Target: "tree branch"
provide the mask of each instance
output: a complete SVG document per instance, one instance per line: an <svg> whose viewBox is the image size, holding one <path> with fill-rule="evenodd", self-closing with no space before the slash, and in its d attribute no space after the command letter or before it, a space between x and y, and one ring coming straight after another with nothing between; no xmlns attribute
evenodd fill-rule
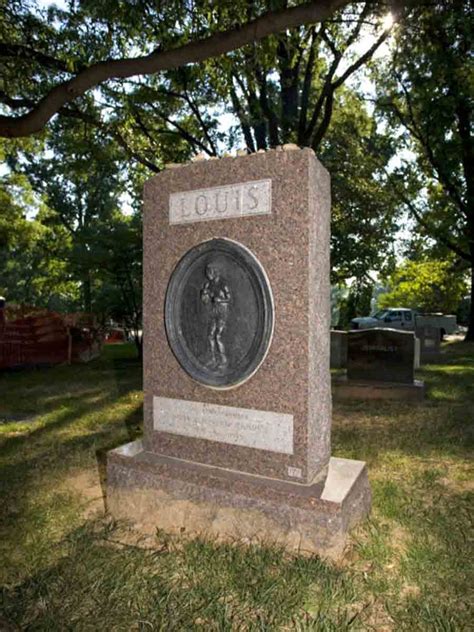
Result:
<svg viewBox="0 0 474 632"><path fill-rule="evenodd" d="M323 88L314 110L313 115L307 130L307 138L311 147L316 151L329 126L332 114L335 91L355 72L369 60L380 46L387 38L391 29L386 29L371 47L359 58L352 64L347 69L342 75L333 81L333 78L338 66L342 53L336 49L323 29L322 37L331 49L335 57L330 69L327 74ZM356 27L347 40L345 45L349 46L357 36L359 29ZM324 107L324 112L322 120L318 128L316 130L316 123Z"/></svg>
<svg viewBox="0 0 474 632"><path fill-rule="evenodd" d="M247 148L250 153L254 153L256 150L254 141L252 136L250 124L244 112L232 83L231 82L230 90L230 94L233 107L241 125Z"/></svg>
<svg viewBox="0 0 474 632"><path fill-rule="evenodd" d="M255 70L255 75L259 88L259 101L261 109L268 121L269 139L270 146L275 147L280 144L279 138L278 119L270 104L268 96L267 85L266 72L256 65Z"/></svg>
<svg viewBox="0 0 474 632"><path fill-rule="evenodd" d="M302 145L307 124L307 115L308 111L312 77L315 59L315 45L318 35L315 28L313 27L311 35L311 40L309 50L308 59L306 64L302 90L300 106L300 111L298 127L298 144Z"/></svg>
<svg viewBox="0 0 474 632"><path fill-rule="evenodd" d="M157 165L141 155L131 148L119 130L108 125L90 115L73 108L60 108L59 113L63 116L79 119L98 128L103 130L114 138L119 145L130 157L148 168L154 173L160 172L161 170Z"/></svg>
<svg viewBox="0 0 474 632"><path fill-rule="evenodd" d="M173 126L179 133L182 138L186 141L190 143L193 147L201 149L204 152L211 157L214 156L213 150L208 148L204 143L189 132L181 125L175 121L165 115L161 112L156 107L152 105L152 108L160 118L164 121L169 125Z"/></svg>
<svg viewBox="0 0 474 632"><path fill-rule="evenodd" d="M425 219L415 205L394 181L390 174L384 169L392 188L415 218L418 223L431 235L435 237L441 243L461 258L471 263L471 255L462 249L449 239L444 231L438 229Z"/></svg>
<svg viewBox="0 0 474 632"><path fill-rule="evenodd" d="M275 11L269 11L258 18L241 26L223 32L219 32L208 37L171 50L155 51L149 55L130 59L126 58L115 60L111 59L94 64L78 73L75 77L56 86L26 114L20 117L0 116L0 135L6 137L17 137L30 135L42 129L51 118L67 103L108 79L119 79L141 74L151 74L197 62L229 52L250 43L258 41L272 34L307 23L320 21L328 17L338 8L348 3L348 0L314 0L298 6Z"/></svg>
<svg viewBox="0 0 474 632"><path fill-rule="evenodd" d="M347 79L347 78L362 66L372 57L375 52L387 38L389 36L391 28L387 28L389 29L384 30L380 37L376 41L371 47L338 78L333 84L333 88L336 89L342 85Z"/></svg>
<svg viewBox="0 0 474 632"><path fill-rule="evenodd" d="M66 62L57 58L51 56L24 45L2 42L0 42L0 58L20 59L24 61L35 61L45 68L49 68L57 71L66 72L71 74L73 70L67 66Z"/></svg>
<svg viewBox="0 0 474 632"><path fill-rule="evenodd" d="M398 105L392 101L385 102L385 105L391 108L401 123L421 145L429 162L433 169L436 178L464 215L468 215L466 206L456 188L442 164L436 157L429 141L428 136L425 136L417 124L410 97L409 92L402 82L401 77L396 77L405 96L406 103L408 108L408 113L409 121Z"/></svg>

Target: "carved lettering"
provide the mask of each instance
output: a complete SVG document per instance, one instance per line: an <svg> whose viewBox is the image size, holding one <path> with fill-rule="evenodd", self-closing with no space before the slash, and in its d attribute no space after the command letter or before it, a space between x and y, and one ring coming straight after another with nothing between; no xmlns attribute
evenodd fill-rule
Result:
<svg viewBox="0 0 474 632"><path fill-rule="evenodd" d="M224 208L220 208L219 200L222 192L218 191L215 195L215 203L216 211L219 213L224 213L227 211L228 197L228 191L225 191L224 194L225 204Z"/></svg>
<svg viewBox="0 0 474 632"><path fill-rule="evenodd" d="M257 208L258 206L258 198L255 192L257 188L254 184L254 186L250 187L247 192L249 197L252 199L253 203L252 205L249 205L249 210L253 210Z"/></svg>
<svg viewBox="0 0 474 632"><path fill-rule="evenodd" d="M286 454L293 455L293 416L282 413L250 409L244 409L226 406L159 397L155 396L153 402L154 430L184 436L192 437ZM298 468L294 468L294 472L290 476L300 477Z"/></svg>
<svg viewBox="0 0 474 632"><path fill-rule="evenodd" d="M195 210L197 214L201 216L207 213L208 209L208 201L205 195L201 194L196 199L195 206ZM201 199L204 203L204 205L200 207L200 203Z"/></svg>
<svg viewBox="0 0 474 632"><path fill-rule="evenodd" d="M200 221L265 214L271 214L272 199L271 194L271 180L267 179L204 189L177 192L170 195L169 212L169 218L170 224L176 224Z"/></svg>
<svg viewBox="0 0 474 632"><path fill-rule="evenodd" d="M185 200L183 196L181 199L181 217L184 218L189 217L191 213L190 209L186 212Z"/></svg>
<svg viewBox="0 0 474 632"><path fill-rule="evenodd" d="M236 213L239 214L240 214L241 210L241 190L239 189L235 191L235 197Z"/></svg>
<svg viewBox="0 0 474 632"><path fill-rule="evenodd" d="M390 345L389 345L366 344L362 346L362 350L368 352L374 351L377 352L385 352L394 353L398 351L398 347Z"/></svg>

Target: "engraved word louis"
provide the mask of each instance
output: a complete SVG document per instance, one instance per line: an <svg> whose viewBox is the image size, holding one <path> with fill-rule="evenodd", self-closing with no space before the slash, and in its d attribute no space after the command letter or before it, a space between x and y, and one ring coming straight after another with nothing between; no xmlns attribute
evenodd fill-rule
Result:
<svg viewBox="0 0 474 632"><path fill-rule="evenodd" d="M169 216L170 224L176 224L254 215L271 214L271 179L253 181L218 187L181 192L170 195Z"/></svg>

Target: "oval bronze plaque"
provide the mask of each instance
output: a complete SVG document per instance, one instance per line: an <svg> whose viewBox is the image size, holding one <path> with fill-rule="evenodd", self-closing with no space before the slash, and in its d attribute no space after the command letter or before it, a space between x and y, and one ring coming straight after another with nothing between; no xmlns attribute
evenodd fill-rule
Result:
<svg viewBox="0 0 474 632"><path fill-rule="evenodd" d="M240 384L253 375L263 361L270 345L273 330L274 314L271 289L263 268L251 252L241 244L225 239L212 239L190 249L178 263L169 280L165 302L165 324L169 344L181 367L195 380L205 385L216 388L230 388Z"/></svg>

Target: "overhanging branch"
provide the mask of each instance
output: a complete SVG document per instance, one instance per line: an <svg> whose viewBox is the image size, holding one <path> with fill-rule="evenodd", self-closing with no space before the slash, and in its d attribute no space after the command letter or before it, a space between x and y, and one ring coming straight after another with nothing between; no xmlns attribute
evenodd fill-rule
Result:
<svg viewBox="0 0 474 632"><path fill-rule="evenodd" d="M30 135L41 130L54 115L67 103L108 79L120 79L142 74L147 75L201 61L223 54L264 38L272 34L307 23L318 22L328 17L338 8L348 3L348 0L315 0L301 5L276 11L269 11L258 18L243 25L182 46L175 49L162 51L158 50L146 56L129 59L108 60L94 64L78 73L75 77L56 86L26 114L20 117L0 116L0 136L9 137L18 137Z"/></svg>
<svg viewBox="0 0 474 632"><path fill-rule="evenodd" d="M416 206L399 186L398 187L391 175L384 169L386 175L391 186L395 193L400 199L415 219L428 233L430 235L436 238L442 244L461 258L470 263L471 259L470 254L461 248L448 237L445 232L437 228L424 218Z"/></svg>

